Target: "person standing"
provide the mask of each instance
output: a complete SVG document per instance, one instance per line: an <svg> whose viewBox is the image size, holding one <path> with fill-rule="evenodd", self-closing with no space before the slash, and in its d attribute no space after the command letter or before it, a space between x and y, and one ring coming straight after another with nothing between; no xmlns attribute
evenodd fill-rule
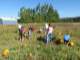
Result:
<svg viewBox="0 0 80 60"><path fill-rule="evenodd" d="M22 41L23 39L23 34L24 26L23 28L22 24L18 24L18 28L19 34L19 40Z"/></svg>
<svg viewBox="0 0 80 60"><path fill-rule="evenodd" d="M53 28L49 23L49 26L47 30L46 39L46 43L50 42L52 39Z"/></svg>

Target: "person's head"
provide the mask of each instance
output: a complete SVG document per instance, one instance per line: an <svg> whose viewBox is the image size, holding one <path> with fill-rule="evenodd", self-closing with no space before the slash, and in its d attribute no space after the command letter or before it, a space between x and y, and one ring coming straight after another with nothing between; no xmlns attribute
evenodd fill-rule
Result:
<svg viewBox="0 0 80 60"><path fill-rule="evenodd" d="M48 25L51 26L51 24Z"/></svg>

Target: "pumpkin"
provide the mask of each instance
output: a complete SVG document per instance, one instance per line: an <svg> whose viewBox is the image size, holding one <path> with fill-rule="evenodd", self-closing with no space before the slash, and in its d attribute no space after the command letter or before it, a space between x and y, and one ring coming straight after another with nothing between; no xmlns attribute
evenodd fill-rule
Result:
<svg viewBox="0 0 80 60"><path fill-rule="evenodd" d="M4 57L8 57L9 55L9 49L6 48L2 50L2 56Z"/></svg>
<svg viewBox="0 0 80 60"><path fill-rule="evenodd" d="M69 46L74 46L74 43L73 42L69 42L68 45Z"/></svg>

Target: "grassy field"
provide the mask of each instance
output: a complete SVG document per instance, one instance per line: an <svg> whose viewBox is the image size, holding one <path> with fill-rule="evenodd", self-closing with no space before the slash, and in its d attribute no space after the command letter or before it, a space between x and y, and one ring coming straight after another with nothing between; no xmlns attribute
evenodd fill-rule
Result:
<svg viewBox="0 0 80 60"><path fill-rule="evenodd" d="M5 25L0 25L0 60L80 60L80 23L53 23L53 24L55 27L54 32L55 30L55 36L62 39L65 32L68 31L70 32L71 36L71 41L75 42L74 43L74 46L72 47L68 47L67 45L61 44L57 45L53 42L55 41L53 41L46 45L41 39L41 41L37 40L37 38L39 35L43 36L44 34L45 33L37 34L36 31L37 30L43 26L45 25L43 24L35 24L37 23L33 24L33 25L35 28L36 29L35 32L33 32L31 40L25 39L22 44L18 39L18 30L17 26ZM1 53L4 48L8 48L10 52L9 55L9 57L8 58L4 58L1 54ZM27 25L25 24L26 29L29 24ZM59 34L60 32L61 34L61 35Z"/></svg>

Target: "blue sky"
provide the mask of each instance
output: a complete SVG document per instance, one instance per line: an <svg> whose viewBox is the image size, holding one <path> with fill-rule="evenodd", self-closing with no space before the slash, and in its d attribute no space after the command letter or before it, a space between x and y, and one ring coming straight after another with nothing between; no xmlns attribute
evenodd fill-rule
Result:
<svg viewBox="0 0 80 60"><path fill-rule="evenodd" d="M51 3L52 3L52 4L54 7L58 12L61 18L62 17L73 17L80 16L80 0L0 0L0 17L5 16L9 16L9 17L13 16L14 17L18 17L18 12L21 7L25 6L27 8L32 8L37 7L35 6L39 3L43 4L44 2Z"/></svg>

